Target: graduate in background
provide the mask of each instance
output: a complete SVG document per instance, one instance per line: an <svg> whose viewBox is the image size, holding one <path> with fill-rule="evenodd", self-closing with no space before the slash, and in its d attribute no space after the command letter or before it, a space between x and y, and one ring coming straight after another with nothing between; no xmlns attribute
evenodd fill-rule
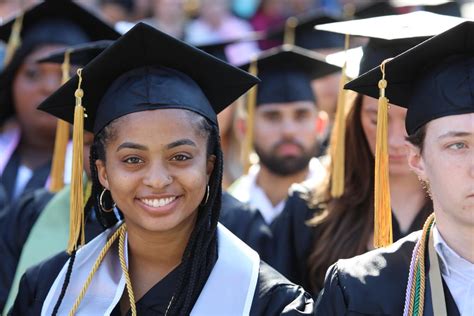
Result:
<svg viewBox="0 0 474 316"><path fill-rule="evenodd" d="M46 185L50 174L57 121L54 117L37 111L35 107L59 87L61 83L62 74L60 65L36 64L37 60L55 49L97 39L115 39L120 35L99 19L72 1L45 1L28 10L0 27L0 39L9 42L5 68L0 75L0 158L0 209L18 199L25 192L31 191Z"/></svg>
<svg viewBox="0 0 474 316"><path fill-rule="evenodd" d="M365 252L373 248L373 229L374 207L373 197L374 185L374 164L377 117L377 104L375 99L351 92L346 97L345 114L337 124L345 124L345 142L343 148L336 147L337 139L333 138L329 151L331 163L327 176L322 182L308 181L294 186L281 217L276 218L271 228L274 236L274 251L269 263L292 281L302 285L316 296L323 285L324 277L328 267L339 259L351 257ZM395 56L426 39L436 31L435 24L440 28L461 22L461 19L453 18L422 12L411 14L350 21L317 26L330 30L362 36L369 37L369 41L363 48L363 56L358 69L362 74L377 66L384 60ZM433 209L416 177L406 164L407 152L405 145L406 133L404 129L406 110L395 106L389 112L388 124L390 164L389 174L391 187L393 230L393 239L397 240L412 232L421 228L425 220ZM342 178L343 192L337 197L332 191L337 176L333 167L342 148L345 173ZM419 27L419 21L425 21L426 29ZM404 32L398 32L399 27ZM387 39L387 34L393 36Z"/></svg>
<svg viewBox="0 0 474 316"><path fill-rule="evenodd" d="M321 164L316 158L319 143L318 132L324 129L324 121L320 119L315 98L311 86L311 80L339 71L341 68L326 63L321 55L299 47L290 45L283 45L261 53L256 61L240 67L247 70L253 64L257 64L258 76L262 79L262 83L258 86L255 100L256 108L247 110L247 119L240 124L242 130L246 137L244 145L246 149L243 153L244 159L248 160L249 148L254 148L260 162L251 166L247 174L239 178L228 190L237 199L260 211L266 223L270 224L273 220L283 209L290 185L308 178L324 177L324 169Z"/></svg>
<svg viewBox="0 0 474 316"><path fill-rule="evenodd" d="M345 87L375 98L380 96L380 107L387 107L387 97L391 103L407 108L406 128L408 135L409 146L408 163L424 185L433 202L434 214L428 218L422 230L413 233L389 247L380 249L346 260L340 260L329 269L322 294L318 302L316 315L347 315L348 311L359 314L410 315L473 315L474 254L471 243L474 239L474 159L474 84L472 80L474 71L474 22L468 21L426 41L349 83Z"/></svg>
<svg viewBox="0 0 474 316"><path fill-rule="evenodd" d="M133 315L238 314L280 314L297 315L313 313L312 300L301 288L288 282L259 259L258 255L218 223L221 193L222 157L218 140L217 113L256 83L257 79L192 47L146 25L141 22L107 49L41 105L41 109L74 123L75 149L79 150L82 114L85 108L84 128L95 133L90 159L93 182L91 200L99 220L110 228L84 247L77 248L83 239L81 232L80 177L73 177L73 198L80 202L72 205L72 222L69 249L71 256L60 254L26 272L22 280L12 315L72 313L120 315L128 311ZM115 204L125 219L117 222L112 211ZM64 101L73 99L75 94L76 107ZM82 155L75 155L74 163L79 163ZM231 284L233 291L226 291ZM92 282L86 282L89 274Z"/></svg>

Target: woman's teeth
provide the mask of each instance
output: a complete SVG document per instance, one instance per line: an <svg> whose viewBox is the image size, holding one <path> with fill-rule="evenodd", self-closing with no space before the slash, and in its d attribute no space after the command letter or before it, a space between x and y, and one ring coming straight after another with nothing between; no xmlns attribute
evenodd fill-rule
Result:
<svg viewBox="0 0 474 316"><path fill-rule="evenodd" d="M155 199L141 199L142 202L148 206L157 208L158 207L162 207L172 202L177 198L175 197L167 197L169 198Z"/></svg>

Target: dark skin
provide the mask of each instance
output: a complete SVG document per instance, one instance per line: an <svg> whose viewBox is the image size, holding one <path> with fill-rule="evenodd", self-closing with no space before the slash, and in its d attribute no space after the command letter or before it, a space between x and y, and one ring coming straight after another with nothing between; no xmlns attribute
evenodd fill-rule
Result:
<svg viewBox="0 0 474 316"><path fill-rule="evenodd" d="M33 51L30 55L26 57L23 63L19 68L13 80L12 88L12 92L15 109L16 117L21 129L21 140L18 148L21 158L21 163L27 167L33 170L47 163L51 158L54 147L56 125L57 119L46 113L36 109L39 104L56 90L60 87L62 74L60 65L54 64L38 64L36 61L56 49L63 47L56 45L45 45Z"/></svg>

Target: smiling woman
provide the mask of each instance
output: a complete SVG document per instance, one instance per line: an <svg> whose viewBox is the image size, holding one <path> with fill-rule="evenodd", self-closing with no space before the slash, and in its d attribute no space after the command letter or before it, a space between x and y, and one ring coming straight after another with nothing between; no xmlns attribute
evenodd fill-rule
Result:
<svg viewBox="0 0 474 316"><path fill-rule="evenodd" d="M82 248L80 219L72 222L70 256L63 253L27 271L22 279L18 296L12 311L14 315L98 314L125 315L304 315L313 313L313 301L302 288L291 283L262 262L257 254L218 223L221 205L222 159L216 115L257 82L256 78L150 27L140 23L113 44L42 104L40 108L79 127L81 103L85 105L87 116L84 120L84 128L96 134L90 156L92 195L85 207L86 216L93 208L99 220L107 230ZM76 107L66 105L71 97L75 93Z"/></svg>

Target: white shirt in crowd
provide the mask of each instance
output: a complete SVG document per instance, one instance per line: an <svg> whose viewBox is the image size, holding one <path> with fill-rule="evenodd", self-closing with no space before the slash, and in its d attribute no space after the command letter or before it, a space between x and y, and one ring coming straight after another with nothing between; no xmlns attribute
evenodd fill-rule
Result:
<svg viewBox="0 0 474 316"><path fill-rule="evenodd" d="M261 187L257 186L257 178L260 168L259 164L254 164L250 169L248 174L238 179L230 188L228 192L243 203L248 203L251 207L259 210L266 223L269 224L282 212L286 201L286 199L274 206L273 205ZM326 171L319 160L316 158L312 158L309 164L309 172L306 180L315 179L319 179L324 176Z"/></svg>

